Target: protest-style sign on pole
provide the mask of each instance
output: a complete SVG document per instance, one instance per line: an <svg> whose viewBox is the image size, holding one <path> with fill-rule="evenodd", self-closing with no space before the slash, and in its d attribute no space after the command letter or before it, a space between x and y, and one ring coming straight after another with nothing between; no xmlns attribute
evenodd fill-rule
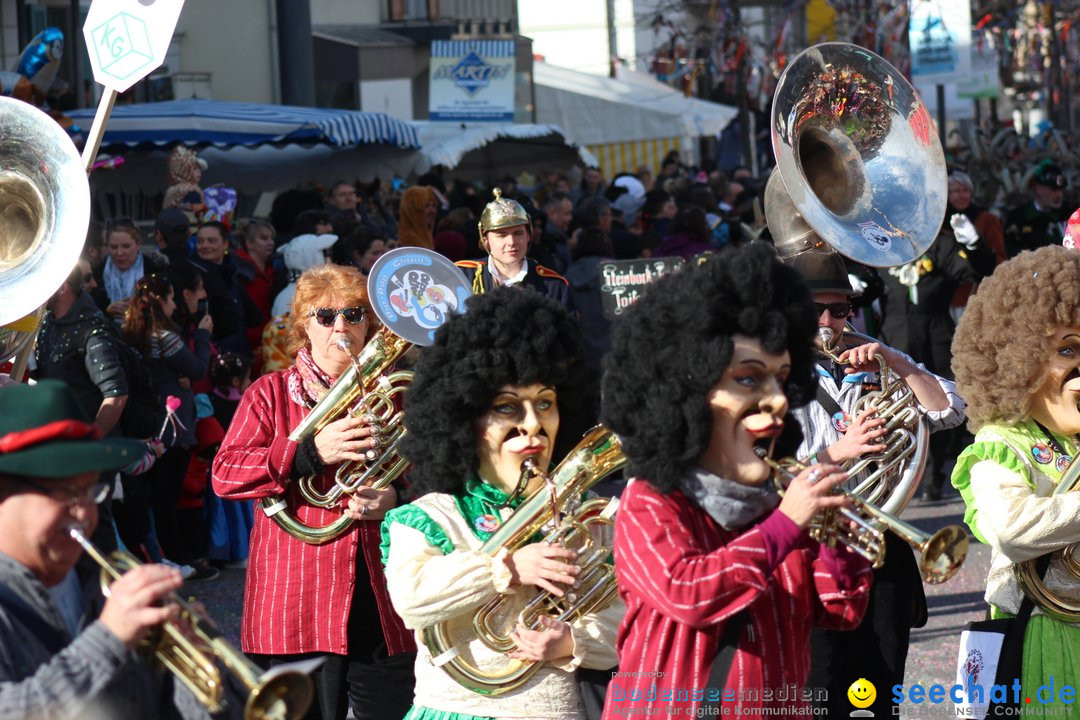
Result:
<svg viewBox="0 0 1080 720"><path fill-rule="evenodd" d="M163 63L185 0L93 0L82 30L95 80L105 87L83 150L82 158L88 172L95 161L107 122L118 94L127 90Z"/></svg>
<svg viewBox="0 0 1080 720"><path fill-rule="evenodd" d="M101 98L80 159L87 173L91 171L97 155L108 119L111 114L117 94L128 89L163 63L185 0L93 0L82 29L95 79L106 88ZM36 330L43 309L39 307L15 323L0 327L0 332L24 332L33 334L16 353L10 377L19 381L24 374L36 341ZM54 254L50 261L74 267L81 244L68 243L72 256ZM85 221L89 222L89 180L81 192L86 194ZM78 212L73 201L63 212ZM29 302L45 302L32 297ZM56 288L48 288L50 295Z"/></svg>

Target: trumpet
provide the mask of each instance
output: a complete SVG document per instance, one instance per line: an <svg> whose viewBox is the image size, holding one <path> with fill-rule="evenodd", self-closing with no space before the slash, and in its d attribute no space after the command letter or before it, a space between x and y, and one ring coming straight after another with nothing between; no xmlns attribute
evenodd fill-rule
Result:
<svg viewBox="0 0 1080 720"><path fill-rule="evenodd" d="M180 607L179 618L162 624L160 632L151 637L150 645L157 660L191 691L198 701L212 713L217 712L225 706L224 679L216 661L233 674L248 692L243 715L244 720L298 720L305 715L314 697L313 683L307 675L294 670L274 673L268 678L262 677L262 671L223 638L217 630L210 627L200 611L174 593L166 600ZM102 591L107 597L109 585L139 563L131 554L121 551L113 552L107 557L89 541L79 527L71 527L68 532L100 566Z"/></svg>
<svg viewBox="0 0 1080 720"><path fill-rule="evenodd" d="M413 374L407 371L385 371L413 345L383 325L357 356L353 356L347 338L339 339L339 345L352 359L351 365L289 436L290 441L300 442L346 414L353 416L367 416L380 423L383 432L380 436L380 452L371 451L364 461L342 463L335 474L333 486L322 492L316 486L318 476L302 477L297 482L298 491L306 503L323 508L336 507L344 496L353 494L361 487L380 489L389 485L407 468L408 462L398 454L398 448L406 432L401 413L396 409L395 398L407 389ZM347 531L354 521L345 515L322 527L307 526L290 512L283 496L277 495L261 499L262 511L291 536L310 544L321 544L331 541Z"/></svg>
<svg viewBox="0 0 1080 720"><path fill-rule="evenodd" d="M885 558L884 532L889 529L919 552L919 569L924 582L938 584L950 580L960 568L968 552L969 542L966 531L960 525L949 525L931 535L884 511L850 491L841 488L837 491L848 499L854 507L824 510L815 517L808 529L813 539L830 547L842 544L869 561L875 569L881 567ZM785 492L779 477L793 479L792 467L799 472L809 466L792 459L788 459L778 462L767 456L760 448L758 454L774 471L773 478L781 495Z"/></svg>

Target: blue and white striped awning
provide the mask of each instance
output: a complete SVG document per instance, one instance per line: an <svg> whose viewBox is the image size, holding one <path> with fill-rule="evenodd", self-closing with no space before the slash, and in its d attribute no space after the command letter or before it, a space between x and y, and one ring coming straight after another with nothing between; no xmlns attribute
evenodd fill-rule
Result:
<svg viewBox="0 0 1080 720"><path fill-rule="evenodd" d="M195 99L116 106L106 127L102 148L106 152L115 152L141 145L170 146L182 143L197 146L255 146L267 144L322 143L343 147L365 144L385 144L409 149L419 147L417 132L412 125L382 113ZM66 113L87 131L95 114L93 108Z"/></svg>

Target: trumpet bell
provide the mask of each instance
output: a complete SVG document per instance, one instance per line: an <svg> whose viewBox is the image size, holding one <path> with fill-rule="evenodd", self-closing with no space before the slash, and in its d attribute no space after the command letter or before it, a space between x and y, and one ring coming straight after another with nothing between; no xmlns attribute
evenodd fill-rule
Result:
<svg viewBox="0 0 1080 720"><path fill-rule="evenodd" d="M806 223L840 253L860 263L876 267L891 267L906 264L922 255L933 242L943 222L947 198L947 177L943 150L933 122L915 89L891 64L871 51L846 43L823 43L804 50L792 60L777 82L771 117L771 136L778 170L792 203ZM777 232L793 211L766 194L766 216L774 237L800 236L799 230Z"/></svg>
<svg viewBox="0 0 1080 720"><path fill-rule="evenodd" d="M966 532L959 525L951 525L943 528L924 541L919 560L919 570L925 581L931 584L939 584L951 579L960 568L968 552L970 542Z"/></svg>
<svg viewBox="0 0 1080 720"><path fill-rule="evenodd" d="M0 96L0 298L0 325L6 325L35 311L59 288L74 266L85 240L90 214L90 195L87 175L75 146L64 131L51 117L26 102Z"/></svg>

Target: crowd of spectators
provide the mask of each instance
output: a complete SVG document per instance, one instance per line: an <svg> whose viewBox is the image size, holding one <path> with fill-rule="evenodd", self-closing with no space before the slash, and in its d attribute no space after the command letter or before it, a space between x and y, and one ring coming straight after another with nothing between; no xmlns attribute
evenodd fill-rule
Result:
<svg viewBox="0 0 1080 720"><path fill-rule="evenodd" d="M180 404L147 447L157 462L142 474L122 474L118 482L114 546L121 543L147 559L176 561L191 578L212 578L221 566L245 563L251 508L218 499L207 488L207 469L244 388L259 375L291 364L284 337L296 279L307 269L330 262L368 273L379 256L398 245L431 248L454 261L483 258L476 222L493 188L429 173L403 191L337 180L320 189L292 189L276 196L269 217L201 222L184 206L164 208L146 232L150 219L111 218L92 223L80 262L51 300L36 351L36 376L67 380L105 434L124 435L121 417L137 392L119 347L132 346L150 369L155 392L178 398ZM673 152L655 174L647 167L606 180L597 168L544 172L525 187L510 176L496 183L504 196L521 202L532 220L529 261L553 270L568 283L585 343L587 365L597 374L610 347L611 321L603 312L600 267L604 261L676 256L688 260L726 245L746 242L761 234L764 179L741 167L731 172L685 166ZM935 294L962 305L971 289L972 272L946 277L946 262L930 267L916 263L908 274L851 267L862 292L860 326L875 333L916 322L927 310L910 288L933 281L948 285ZM1034 209L1016 209L1003 224L996 214L970 205L970 179L960 171L950 175L949 215L966 214L997 259L1031 242L1036 229L1064 222L1063 211L1050 208L1064 184L1059 170L1051 165L1034 174ZM925 361L898 336L883 339ZM937 344L947 348L953 321L948 319ZM934 474L939 483L944 471L936 464ZM947 357L937 371L948 375Z"/></svg>

